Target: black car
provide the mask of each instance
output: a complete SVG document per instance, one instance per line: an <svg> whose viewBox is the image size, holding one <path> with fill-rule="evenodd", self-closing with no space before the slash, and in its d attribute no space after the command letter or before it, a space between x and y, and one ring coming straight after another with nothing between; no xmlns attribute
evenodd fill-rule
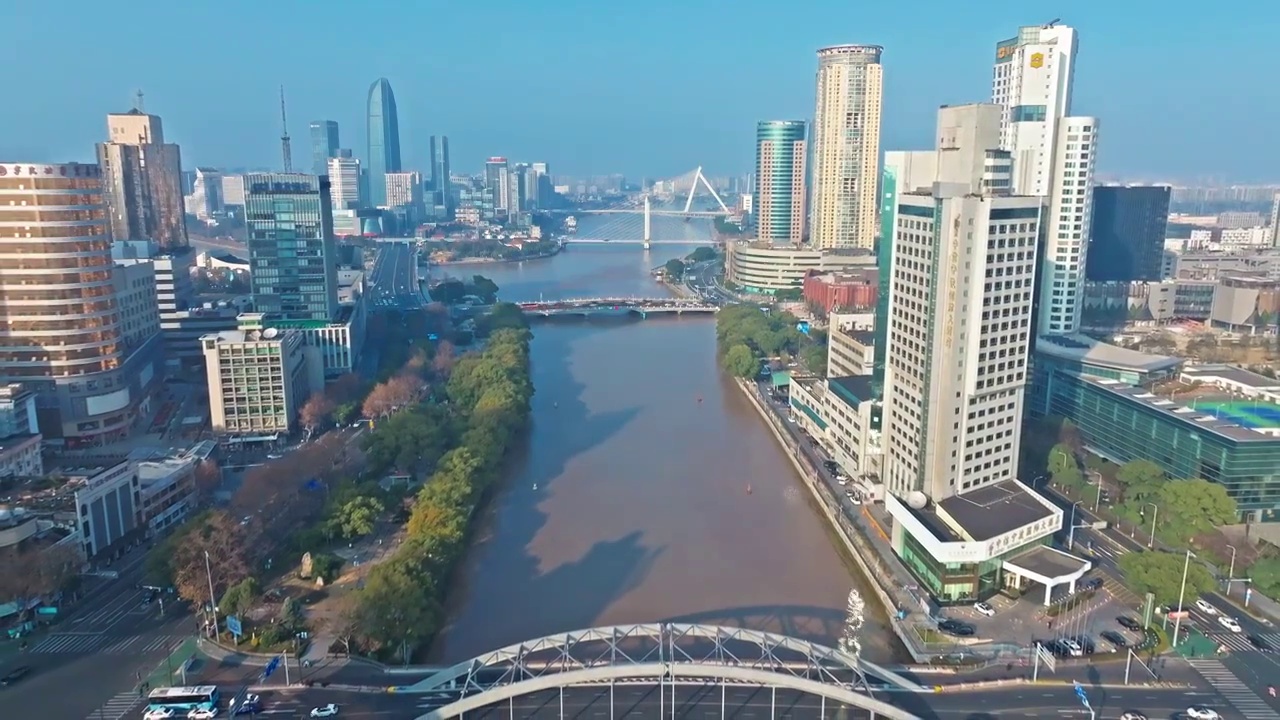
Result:
<svg viewBox="0 0 1280 720"><path fill-rule="evenodd" d="M938 622L938 630L955 636L966 637L974 635L976 631L975 627L967 623L953 619L944 619Z"/></svg>
<svg viewBox="0 0 1280 720"><path fill-rule="evenodd" d="M1127 639L1118 632L1108 630L1099 634L1105 640L1118 649L1123 649L1128 647Z"/></svg>
<svg viewBox="0 0 1280 720"><path fill-rule="evenodd" d="M1082 584L1083 589L1087 591L1101 589L1104 583L1104 579L1100 577L1091 577Z"/></svg>
<svg viewBox="0 0 1280 720"><path fill-rule="evenodd" d="M28 675L31 671L30 667L25 666L14 669L0 679L0 687L7 687L16 684Z"/></svg>
<svg viewBox="0 0 1280 720"><path fill-rule="evenodd" d="M1255 648L1264 652L1275 652L1275 646L1269 641L1267 639L1257 635L1248 635L1247 639Z"/></svg>
<svg viewBox="0 0 1280 720"><path fill-rule="evenodd" d="M1139 631L1142 629L1142 625L1136 620L1128 616L1120 616L1115 619L1119 625L1124 628L1133 631Z"/></svg>

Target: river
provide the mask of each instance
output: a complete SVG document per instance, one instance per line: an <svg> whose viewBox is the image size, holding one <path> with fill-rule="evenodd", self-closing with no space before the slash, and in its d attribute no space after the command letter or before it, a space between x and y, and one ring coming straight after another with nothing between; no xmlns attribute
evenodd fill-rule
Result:
<svg viewBox="0 0 1280 720"><path fill-rule="evenodd" d="M448 604L449 621L429 652L433 662L455 662L525 640L579 628L667 620L749 627L834 644L843 631L851 587L870 597L863 580L837 553L825 520L815 512L787 457L747 400L717 368L713 319L689 317L627 322L535 324L532 346L533 422L527 446L485 511L473 545L454 582ZM508 301L611 296L663 296L669 294L649 277L651 269L697 246L657 245L648 253L636 245L576 245L550 259L462 268L492 278ZM878 609L865 628L864 653L872 660L889 660L897 643ZM579 233L596 237L607 220L584 218Z"/></svg>

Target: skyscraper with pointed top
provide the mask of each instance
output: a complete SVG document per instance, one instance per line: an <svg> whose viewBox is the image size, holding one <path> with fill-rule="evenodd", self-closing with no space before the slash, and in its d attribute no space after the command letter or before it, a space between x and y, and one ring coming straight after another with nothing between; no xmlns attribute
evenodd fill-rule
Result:
<svg viewBox="0 0 1280 720"><path fill-rule="evenodd" d="M371 85L368 93L367 114L368 161L370 204L377 207L386 205L386 173L402 171L396 102L390 83L386 78L380 78Z"/></svg>

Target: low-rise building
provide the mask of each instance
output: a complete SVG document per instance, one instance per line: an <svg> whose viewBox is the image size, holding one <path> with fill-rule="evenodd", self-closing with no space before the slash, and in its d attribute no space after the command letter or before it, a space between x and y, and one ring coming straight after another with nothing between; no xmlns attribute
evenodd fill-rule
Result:
<svg viewBox="0 0 1280 720"><path fill-rule="evenodd" d="M204 336L201 341L204 352L212 429L217 433L241 437L273 439L280 434L288 434L295 429L298 411L314 386L308 368L307 346L302 333L269 328L264 330L233 330Z"/></svg>
<svg viewBox="0 0 1280 720"><path fill-rule="evenodd" d="M140 485L134 464L127 461L104 469L100 468L91 474L72 480L80 485L75 494L77 529L86 559L91 559L141 537L144 524L141 517Z"/></svg>
<svg viewBox="0 0 1280 720"><path fill-rule="evenodd" d="M21 383L12 383L8 384L0 384L0 438L22 435L39 435L36 404L37 394L32 388Z"/></svg>
<svg viewBox="0 0 1280 720"><path fill-rule="evenodd" d="M233 330L237 327L238 310L232 307L204 307L162 314L160 321L168 362L172 365L179 365L185 367L197 367L203 363L204 356L200 338L207 335Z"/></svg>
<svg viewBox="0 0 1280 720"><path fill-rule="evenodd" d="M41 447L41 435L15 435L0 440L0 478L16 477L35 478L44 475Z"/></svg>
<svg viewBox="0 0 1280 720"><path fill-rule="evenodd" d="M142 519L153 534L160 533L184 521L193 508L195 501L195 476L197 460L194 456L185 454L159 460L138 462L136 469L140 490Z"/></svg>
<svg viewBox="0 0 1280 720"><path fill-rule="evenodd" d="M874 367L874 330L853 330L832 326L828 333L828 354L826 376L832 378L853 376L872 375Z"/></svg>
<svg viewBox="0 0 1280 720"><path fill-rule="evenodd" d="M726 243L726 280L735 284L748 292L772 294L782 291L802 292L805 277L811 273L848 272L858 269L875 269L877 256L869 249L858 248L821 250L809 246L777 245L756 241Z"/></svg>
<svg viewBox="0 0 1280 720"><path fill-rule="evenodd" d="M1275 335L1280 329L1280 278L1272 278L1262 275L1233 274L1220 276L1214 290L1209 316L1209 324L1214 327L1243 334Z"/></svg>
<svg viewBox="0 0 1280 720"><path fill-rule="evenodd" d="M812 376L794 376L790 378L788 398L794 422L822 444L836 462L851 476L862 495L875 500L883 499L883 487L879 481L881 454L880 433L881 405L869 374L851 377L838 377L825 380Z"/></svg>
<svg viewBox="0 0 1280 720"><path fill-rule="evenodd" d="M806 302L827 312L839 310L850 311L869 311L876 307L880 281L878 268L861 268L846 272L812 273L805 277L803 283L803 297Z"/></svg>

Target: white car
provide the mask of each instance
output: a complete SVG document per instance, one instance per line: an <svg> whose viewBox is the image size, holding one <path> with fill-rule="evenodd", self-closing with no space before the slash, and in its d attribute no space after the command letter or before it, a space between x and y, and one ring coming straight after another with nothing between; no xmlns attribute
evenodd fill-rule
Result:
<svg viewBox="0 0 1280 720"><path fill-rule="evenodd" d="M176 717L176 713L173 709L161 707L145 712L143 716L144 720L169 720L172 718Z"/></svg>
<svg viewBox="0 0 1280 720"><path fill-rule="evenodd" d="M1218 615L1218 609L1203 599L1199 599L1194 602L1196 608L1207 615Z"/></svg>
<svg viewBox="0 0 1280 720"><path fill-rule="evenodd" d="M1187 709L1185 713L1187 717L1193 720L1221 720L1221 715L1216 711L1210 708L1203 706L1192 706Z"/></svg>
<svg viewBox="0 0 1280 720"><path fill-rule="evenodd" d="M975 602L972 608L978 613L987 617L994 617L996 613L995 609L990 604L983 602Z"/></svg>
<svg viewBox="0 0 1280 720"><path fill-rule="evenodd" d="M1218 618L1218 623L1228 630L1234 633L1238 633L1242 632L1242 629L1238 622L1234 619L1226 616L1222 616Z"/></svg>
<svg viewBox="0 0 1280 720"><path fill-rule="evenodd" d="M324 706L318 707L312 709L309 716L312 718L324 718L333 717L338 715L339 709L336 704L331 703Z"/></svg>
<svg viewBox="0 0 1280 720"><path fill-rule="evenodd" d="M187 716L188 720L210 720L218 715L218 711L216 708L208 709L203 709L197 708L190 711Z"/></svg>
<svg viewBox="0 0 1280 720"><path fill-rule="evenodd" d="M1131 712L1126 712L1121 715L1119 720L1148 720L1146 716L1138 712L1130 711Z"/></svg>

